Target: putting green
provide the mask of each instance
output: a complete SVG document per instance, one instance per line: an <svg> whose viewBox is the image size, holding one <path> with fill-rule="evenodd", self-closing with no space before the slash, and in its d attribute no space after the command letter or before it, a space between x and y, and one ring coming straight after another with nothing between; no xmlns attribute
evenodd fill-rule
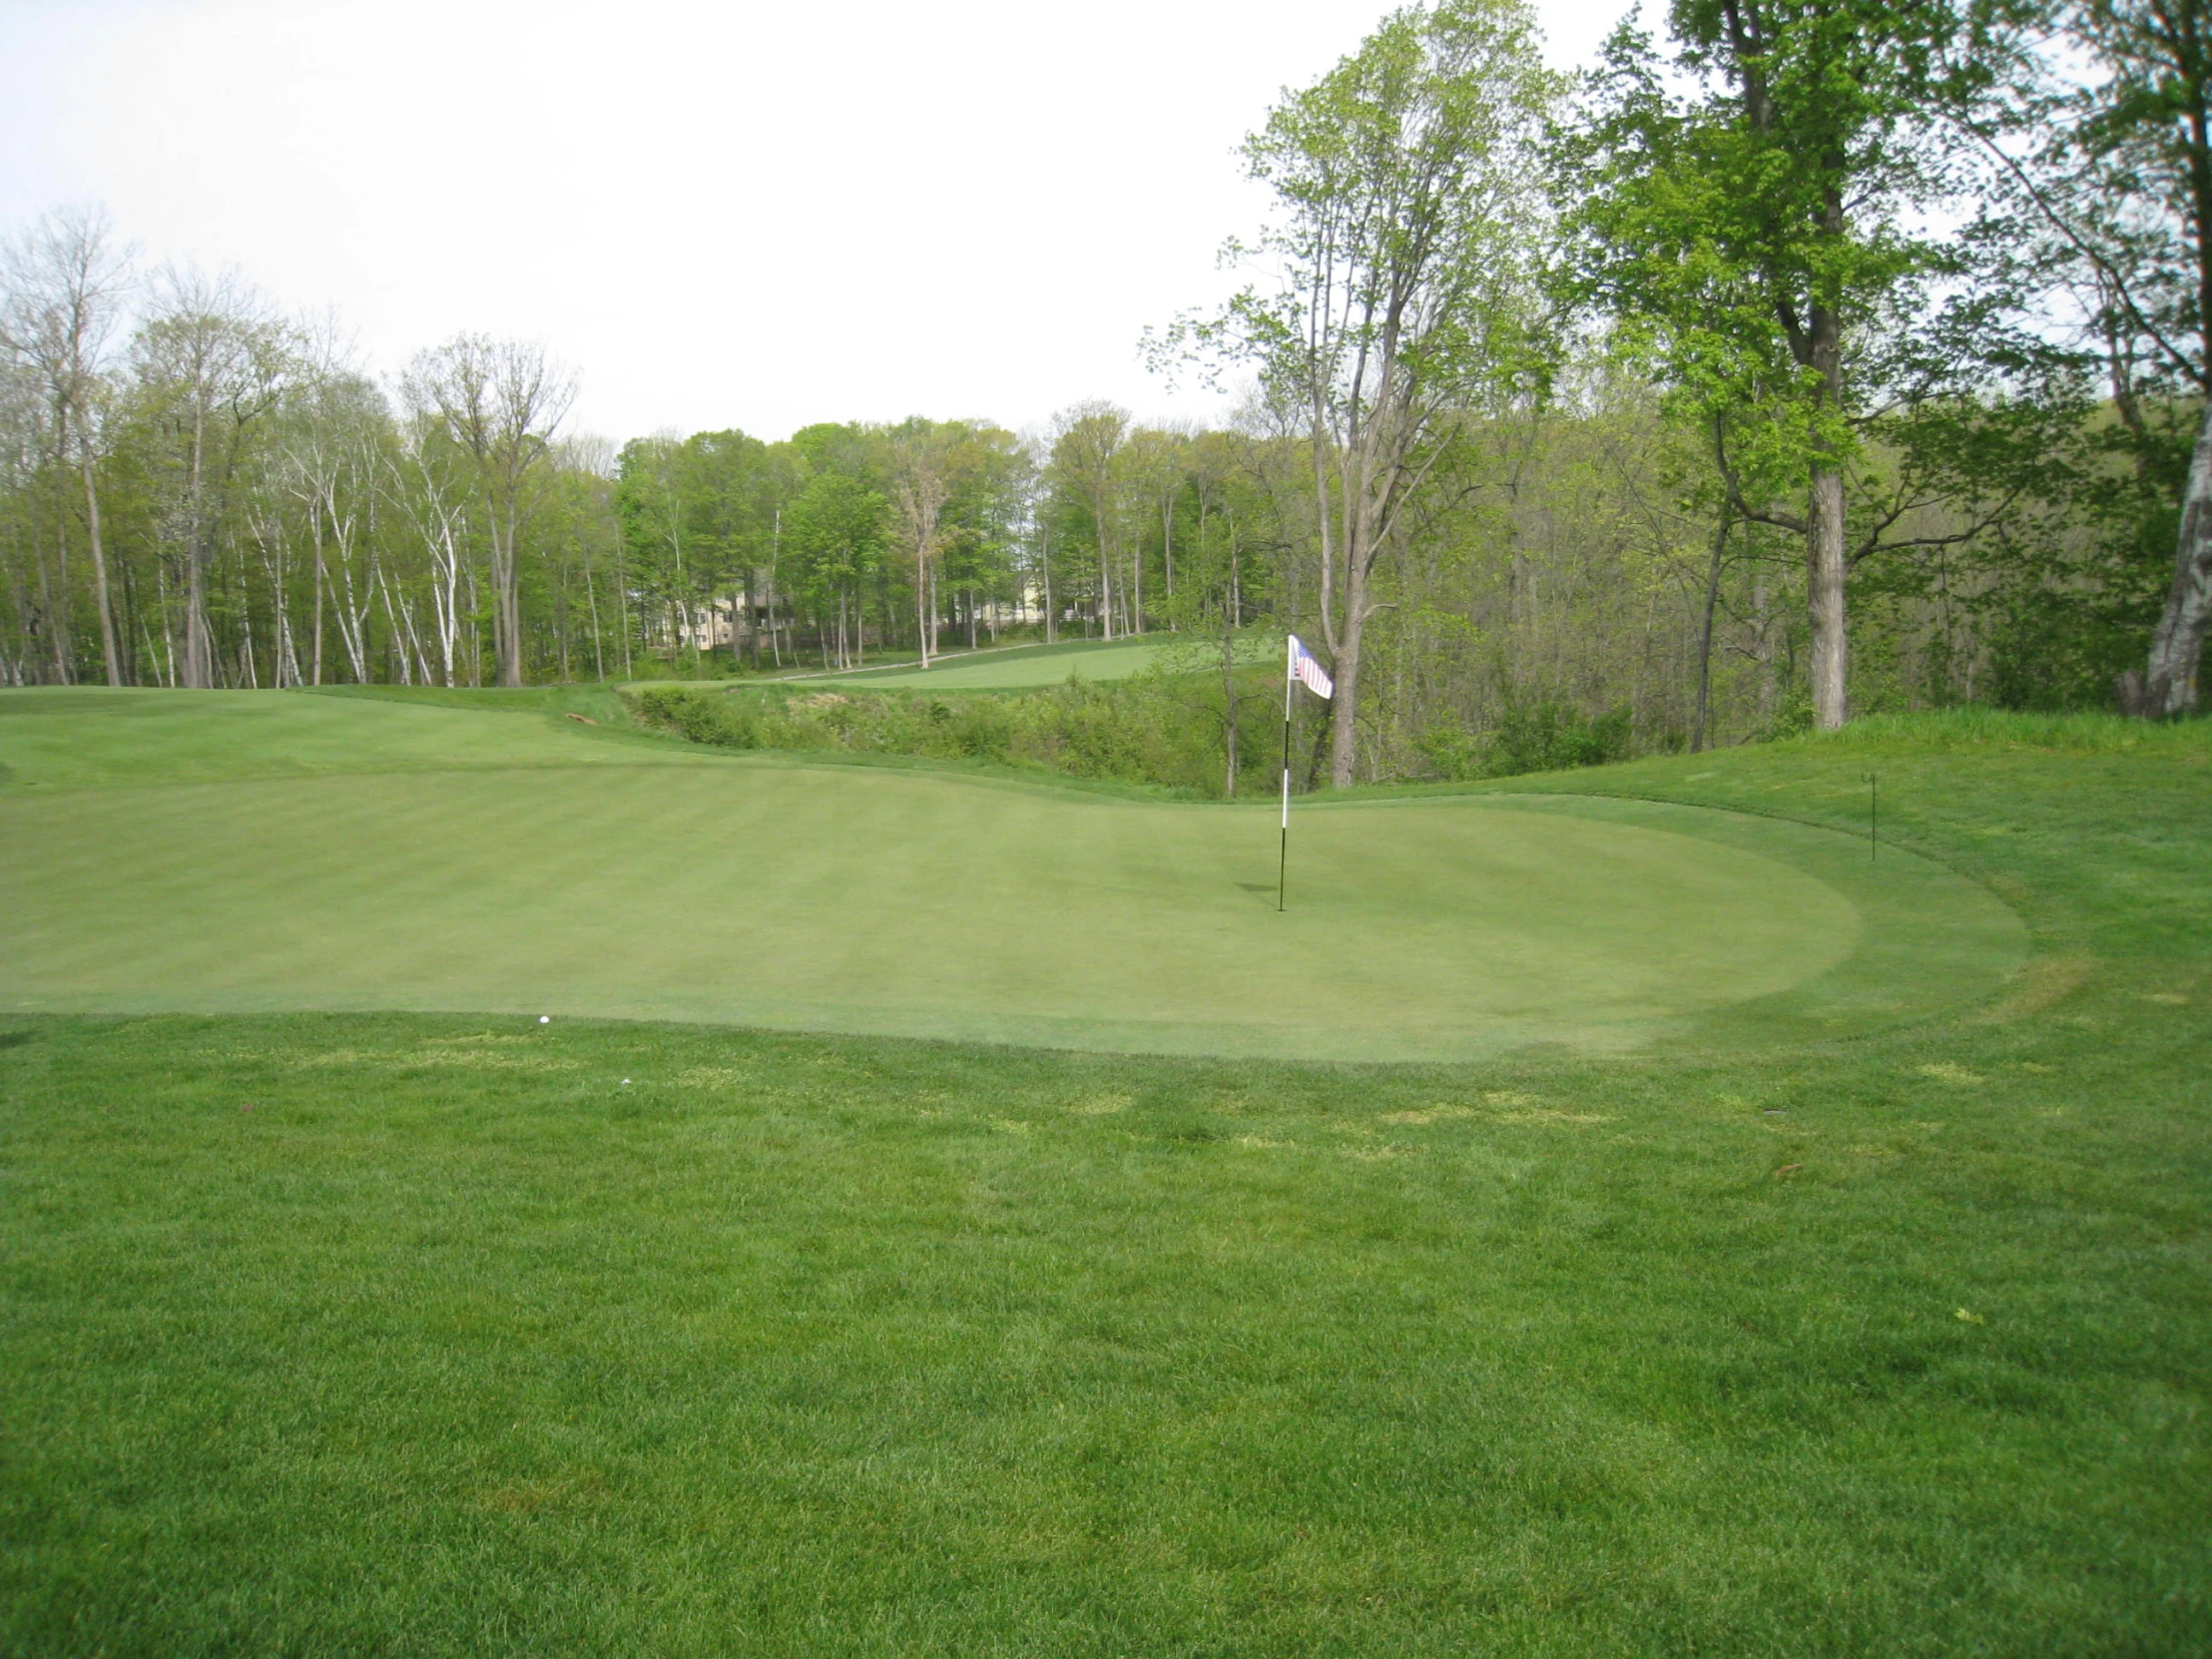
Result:
<svg viewBox="0 0 2212 1659"><path fill-rule="evenodd" d="M1046 787L607 742L536 717L251 694L233 780L114 785L160 772L154 727L176 723L167 752L207 757L233 705L155 693L118 738L114 708L0 694L0 753L17 779L0 797L0 1007L21 1011L399 1009L654 1017L1144 1051L1345 1059L1460 1059L1543 1042L1609 1052L1667 1043L1795 1041L1923 1016L1994 990L2024 954L2024 932L2009 910L1939 865L1892 851L1870 867L1864 842L1787 823L1649 803L1527 797L1302 805L1294 825L1290 911L1275 912L1276 823L1271 810L1113 801ZM264 777L292 716L350 728L374 770Z"/></svg>

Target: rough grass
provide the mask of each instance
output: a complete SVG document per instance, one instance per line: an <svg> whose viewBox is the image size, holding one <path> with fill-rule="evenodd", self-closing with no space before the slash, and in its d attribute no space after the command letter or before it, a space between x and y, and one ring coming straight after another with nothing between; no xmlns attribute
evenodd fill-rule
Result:
<svg viewBox="0 0 2212 1659"><path fill-rule="evenodd" d="M2004 711L1980 706L1937 711L1864 717L1840 732L1808 734L1783 748L1836 749L1878 754L1894 748L1915 752L1935 751L2037 749L2069 754L2135 754L2201 762L2212 758L2212 721L2147 722L2103 711L2056 714Z"/></svg>
<svg viewBox="0 0 2212 1659"><path fill-rule="evenodd" d="M366 1653L2185 1655L2212 1651L2212 1326L2203 1317L2212 1223L2212 792L2201 751L1987 742L1907 730L1648 763L1548 781L1853 826L1873 762L1896 836L2006 894L2032 927L2038 953L2006 992L1941 1023L1787 1051L1597 1059L1530 1053L1462 1067L1361 1067L1150 1059L665 1026L388 1015L4 1021L0 1047L0 1651L45 1654Z"/></svg>

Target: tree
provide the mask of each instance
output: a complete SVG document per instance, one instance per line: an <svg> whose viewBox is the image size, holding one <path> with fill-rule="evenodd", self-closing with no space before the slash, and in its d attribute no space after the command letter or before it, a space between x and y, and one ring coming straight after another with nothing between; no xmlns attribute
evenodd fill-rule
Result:
<svg viewBox="0 0 2212 1659"><path fill-rule="evenodd" d="M1589 133L1565 147L1583 288L1619 317L1693 426L1719 434L1716 461L1731 514L1805 538L1814 722L1835 729L1849 717L1847 474L1865 445L1867 417L1896 397L1959 393L1979 366L1915 323L1933 313L1931 282L1963 276L1956 250L1915 228L1952 189L1946 126L1986 98L2013 50L2002 8L1958 0L1676 0L1669 17L1678 50L1662 67L1647 38L1625 26L1611 41Z"/></svg>
<svg viewBox="0 0 2212 1659"><path fill-rule="evenodd" d="M67 678L67 651L50 640L52 584L43 555L37 502L45 492L38 486L50 452L46 434L50 413L44 391L34 371L8 355L0 355L0 535L5 541L7 594L14 631L14 651L0 648L0 685L21 686L44 672L42 658L51 657L57 678Z"/></svg>
<svg viewBox="0 0 2212 1659"><path fill-rule="evenodd" d="M424 554L432 634L438 648L438 681L449 688L457 684L464 585L473 585L468 462L434 412L417 408L399 426L396 442L383 452L383 489L420 544ZM321 523L314 530L315 581L314 684L322 683L321 617L325 579ZM333 531L346 522L337 514L334 490L326 514ZM313 477L312 469L300 468L300 476ZM358 642L348 638L349 652Z"/></svg>
<svg viewBox="0 0 2212 1659"><path fill-rule="evenodd" d="M130 276L127 256L113 247L111 225L103 209L72 208L49 211L29 232L7 244L0 266L7 292L0 314L0 342L37 371L52 410L52 440L57 464L67 466L72 445L82 486L88 545L107 682L111 687L124 684L96 481L97 413L106 349Z"/></svg>
<svg viewBox="0 0 2212 1659"><path fill-rule="evenodd" d="M936 566L958 601L970 649L976 649L983 605L991 605L994 637L998 601L1015 596L1015 554L1027 502L1029 475L1027 458L1014 434L996 425L958 421L943 424L950 443L951 490L940 516L940 550Z"/></svg>
<svg viewBox="0 0 2212 1659"><path fill-rule="evenodd" d="M427 516L435 511L419 494L391 487L402 463L385 397L377 387L326 349L301 364L275 413L267 447L273 453L259 480L265 494L291 498L304 513L312 584L308 666L303 678L319 686L325 678L325 618L331 610L355 683L371 680L369 620L381 600L398 633L397 617L409 607L404 593L394 602L371 530L379 496L399 501L403 519L414 519L434 563L442 551ZM432 594L446 685L452 684L449 615L450 585L433 583ZM279 547L270 588L280 635L289 632ZM407 469L418 490L432 481L428 469L419 464ZM274 539L279 512L259 512ZM428 658L416 638L414 654L428 679ZM289 651L288 639L275 645L280 664Z"/></svg>
<svg viewBox="0 0 2212 1659"><path fill-rule="evenodd" d="M180 681L189 689L210 689L216 684L216 645L209 608L210 579L219 537L230 521L234 492L259 422L276 406L297 367L296 337L241 279L230 276L214 278L173 269L164 276L162 296L134 340L135 371L149 418L167 434L163 520L168 538L180 550L187 604Z"/></svg>
<svg viewBox="0 0 2212 1659"><path fill-rule="evenodd" d="M895 431L890 438L890 503L893 532L902 553L912 563L917 637L921 668L929 667L935 652L938 613L936 575L942 549L939 523L955 482L954 433L916 418Z"/></svg>
<svg viewBox="0 0 2212 1659"><path fill-rule="evenodd" d="M1115 592L1113 568L1116 490L1119 479L1118 463L1127 440L1130 420L1129 412L1105 400L1091 399L1072 405L1055 416L1050 466L1054 482L1078 503L1089 521L1098 561L1097 609L1105 640L1114 638Z"/></svg>
<svg viewBox="0 0 2212 1659"><path fill-rule="evenodd" d="M883 544L887 507L883 497L857 479L840 472L821 472L811 479L793 504L786 529L787 542L822 610L826 658L828 654L827 605L833 595L836 607L836 667L855 667L864 662L864 629L859 606L865 579L875 571Z"/></svg>
<svg viewBox="0 0 2212 1659"><path fill-rule="evenodd" d="M1272 289L1246 288L1215 321L1181 323L1161 344L1255 365L1268 392L1302 413L1319 525L1319 620L1336 682L1329 772L1337 788L1355 782L1365 630L1379 607L1375 572L1457 429L1473 413L1519 396L1531 384L1534 235L1543 222L1536 163L1541 125L1556 88L1537 56L1531 15L1518 0L1445 0L1396 12L1328 76L1282 103L1244 147L1249 174L1275 190L1281 217L1252 251L1280 273Z"/></svg>
<svg viewBox="0 0 2212 1659"><path fill-rule="evenodd" d="M519 539L550 480L553 439L575 398L576 379L535 343L464 334L415 358L405 382L410 402L438 414L452 440L472 458L487 530L494 605L494 639L500 686L523 685Z"/></svg>
<svg viewBox="0 0 2212 1659"><path fill-rule="evenodd" d="M2122 678L2122 703L2135 713L2165 718L2195 711L2208 621L2212 621L2212 15L2201 0L2078 0L2062 12L2063 37L2092 70L2085 84L2054 84L2047 67L2027 80L2007 122L1984 121L1971 129L2002 167L2022 206L2015 224L2039 242L2042 264L2073 291L2086 332L2103 360L2117 435L2140 488L2171 519L2172 571L2142 673Z"/></svg>
<svg viewBox="0 0 2212 1659"><path fill-rule="evenodd" d="M1177 433L1177 505L1187 507L1189 520L1182 536L1184 582L1163 598L1163 611L1180 638L1162 653L1158 663L1166 673L1203 671L1220 676L1218 704L1209 690L1207 706L1221 721L1224 756L1223 798L1236 797L1241 754L1249 730L1244 719L1246 704L1270 705L1275 694L1254 694L1239 684L1240 640L1269 584L1267 550L1252 528L1268 516L1267 491L1249 468L1251 440L1237 433Z"/></svg>
<svg viewBox="0 0 2212 1659"><path fill-rule="evenodd" d="M693 638L692 613L695 590L686 559L690 527L682 476L684 441L676 431L666 429L649 437L634 439L622 446L617 459L614 504L628 556L627 570L641 601L641 630L647 610L657 610L667 635L672 662L681 655ZM650 636L640 642L651 647Z"/></svg>
<svg viewBox="0 0 2212 1659"><path fill-rule="evenodd" d="M762 573L773 563L778 479L769 446L737 429L694 433L683 442L675 470L675 486L693 554L696 588L730 596L732 630L730 644L733 665L750 639L758 667L758 633L749 626L741 629L741 609L750 604L757 612Z"/></svg>
<svg viewBox="0 0 2212 1659"><path fill-rule="evenodd" d="M1160 534L1162 587L1159 606L1172 617L1176 546L1176 506L1186 493L1191 433L1187 430L1143 427L1132 431L1124 458L1123 474L1134 506L1143 508L1144 530L1132 536L1130 608L1134 631L1144 633L1148 611L1144 597L1145 549L1151 526L1157 524Z"/></svg>

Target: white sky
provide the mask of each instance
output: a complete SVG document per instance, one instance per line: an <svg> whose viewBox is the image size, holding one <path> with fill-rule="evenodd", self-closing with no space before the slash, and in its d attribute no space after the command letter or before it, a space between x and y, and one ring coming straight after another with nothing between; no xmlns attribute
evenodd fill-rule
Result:
<svg viewBox="0 0 2212 1659"><path fill-rule="evenodd" d="M1137 0L1078 6L987 0L847 4L403 0L0 0L0 227L11 229L60 201L102 201L148 258L236 268L288 310L335 309L379 371L462 329L539 338L583 374L574 426L613 436L736 425L771 439L816 420L977 415L1021 427L1082 396L1110 396L1147 415L1215 416L1218 401L1190 388L1174 397L1137 360L1140 331L1227 291L1214 252L1264 209L1232 153L1284 85L1308 83L1353 48L1385 8L1376 0ZM1537 0L1552 61L1584 62L1630 0Z"/></svg>

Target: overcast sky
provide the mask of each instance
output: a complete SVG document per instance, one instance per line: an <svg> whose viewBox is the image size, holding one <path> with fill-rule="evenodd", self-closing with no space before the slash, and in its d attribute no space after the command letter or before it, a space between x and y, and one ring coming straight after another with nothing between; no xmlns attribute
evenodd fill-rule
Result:
<svg viewBox="0 0 2212 1659"><path fill-rule="evenodd" d="M773 439L814 420L978 415L1020 427L1081 396L1110 396L1148 415L1212 415L1215 401L1189 388L1174 396L1137 361L1140 331L1226 291L1214 255L1225 237L1255 225L1265 203L1243 179L1233 149L1286 84L1306 84L1353 48L1384 9L1357 0L1129 0L1086 6L964 0L826 6L626 0L621 4L270 0L0 0L0 223L10 230L60 201L101 201L148 258L237 268L287 310L335 309L378 371L461 329L539 338L583 375L576 425L612 436L735 425ZM1551 60L1584 62L1629 0L1538 0Z"/></svg>

